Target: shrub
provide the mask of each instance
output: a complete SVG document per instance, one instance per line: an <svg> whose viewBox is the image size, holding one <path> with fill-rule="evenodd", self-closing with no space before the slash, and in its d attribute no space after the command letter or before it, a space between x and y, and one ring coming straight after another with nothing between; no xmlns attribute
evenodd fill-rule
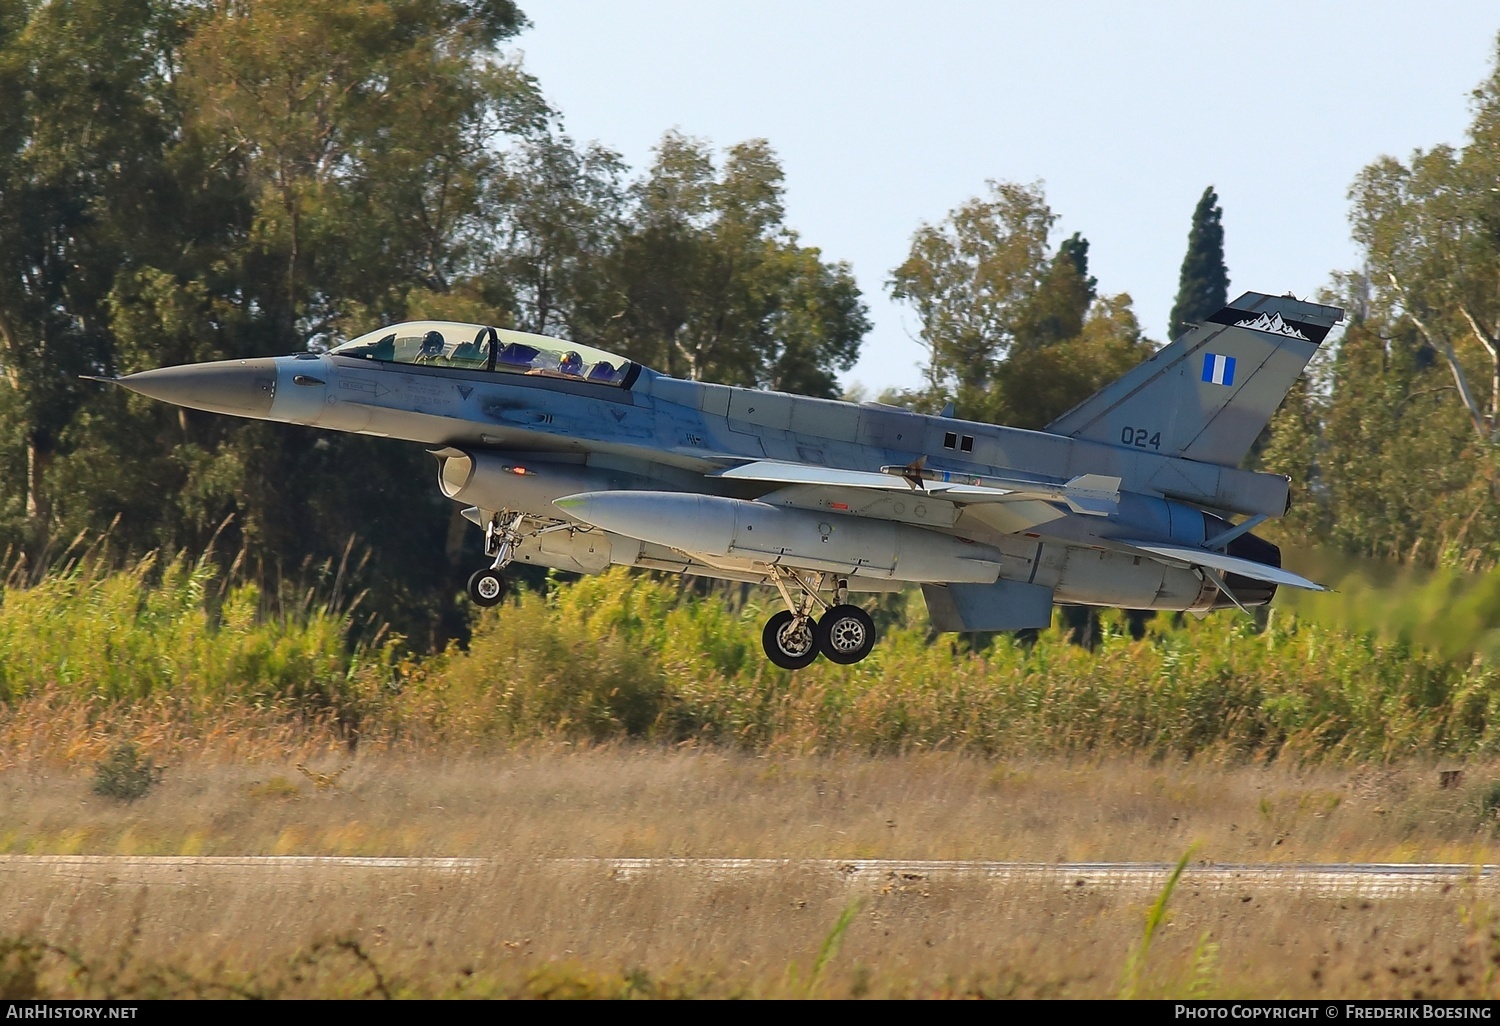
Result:
<svg viewBox="0 0 1500 1026"><path fill-rule="evenodd" d="M124 741L114 746L108 757L96 766L92 787L94 793L117 801L132 802L142 797L162 778L163 770L148 756L144 756L133 741Z"/></svg>

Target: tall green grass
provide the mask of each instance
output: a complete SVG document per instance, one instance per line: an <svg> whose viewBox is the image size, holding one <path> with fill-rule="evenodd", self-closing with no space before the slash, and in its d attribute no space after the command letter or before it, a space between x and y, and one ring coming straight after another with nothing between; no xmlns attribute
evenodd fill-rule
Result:
<svg viewBox="0 0 1500 1026"><path fill-rule="evenodd" d="M470 649L429 662L419 683L390 704L403 729L446 736L559 736L599 740L627 736L677 743L688 739L760 749L883 752L935 746L984 753L1122 751L1377 758L1486 752L1500 747L1500 696L1495 665L1471 655L1445 656L1409 642L1324 627L1275 612L1265 627L1226 613L1173 628L1163 617L1142 641L1132 641L1118 618L1106 616L1101 644L1092 653L1069 643L1054 629L1031 645L1006 635L977 650L955 635L930 635L920 603L911 603L906 625L887 629L870 659L846 668L821 661L795 675L767 665L759 651L759 630L772 606L748 605L737 613L714 601L677 599L678 589L668 582L613 573L556 589L550 596L528 595L479 619Z"/></svg>
<svg viewBox="0 0 1500 1026"><path fill-rule="evenodd" d="M179 557L161 563L153 554L123 570L106 570L93 560L79 560L47 574L31 586L10 586L0 593L0 703L11 707L41 694L51 695L101 708L167 703L188 717L212 717L228 703L283 712L290 716L334 716L352 725L368 705L367 695L386 679L386 649L350 644L352 624L348 613L311 600L288 611L272 612L255 584L218 582L213 562Z"/></svg>
<svg viewBox="0 0 1500 1026"><path fill-rule="evenodd" d="M42 693L105 711L150 704L207 724L228 707L333 723L347 733L424 745L491 745L532 738L703 743L767 751L880 753L933 747L984 754L1129 752L1321 759L1455 758L1500 751L1500 682L1484 629L1473 628L1484 645L1424 644L1413 631L1350 630L1314 623L1314 611L1274 610L1263 624L1229 612L1175 626L1162 617L1136 642L1110 614L1093 652L1071 645L1054 629L1030 644L1005 635L978 646L959 636L930 634L919 598L895 613L872 657L850 668L821 661L795 674L769 666L760 652L759 632L775 596L738 607L683 591L675 581L618 571L550 588L476 615L470 647L423 659L402 655L398 639L362 641L350 615L330 603L270 604L250 585L216 581L209 562L178 559L109 572L79 565L47 575L34 586L8 588L0 601L0 704L13 710ZM1479 626L1491 617L1478 599L1456 612Z"/></svg>

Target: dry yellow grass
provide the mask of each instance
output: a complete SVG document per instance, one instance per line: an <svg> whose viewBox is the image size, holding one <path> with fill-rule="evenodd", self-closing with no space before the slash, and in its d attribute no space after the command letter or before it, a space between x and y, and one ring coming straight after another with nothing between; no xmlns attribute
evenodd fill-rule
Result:
<svg viewBox="0 0 1500 1026"><path fill-rule="evenodd" d="M733 879L661 871L621 880L599 866L525 861L463 877L393 871L278 872L148 887L5 874L4 903L21 936L49 938L104 974L129 959L109 993L207 993L226 986L286 995L357 994L379 989L367 955L388 992L424 995L619 993L782 996L1116 996L1123 990L1128 953L1139 940L1149 896L1066 886L1041 889L989 881L903 879L852 886L829 873L797 868ZM1174 896L1134 992L1142 996L1492 995L1493 949L1475 895L1459 887L1449 894L1369 900L1193 890L1186 882ZM43 964L43 984L54 993L79 988L70 959L54 956ZM817 976L812 971L833 924L851 904L855 909L841 947ZM164 965L181 974L162 983Z"/></svg>
<svg viewBox="0 0 1500 1026"><path fill-rule="evenodd" d="M1115 996L1153 895L984 880L898 879L854 885L826 871L798 867L736 879L658 872L620 879L598 864L557 863L564 856L1173 861L1189 849L1205 861L1498 861L1494 816L1484 808L1500 769L1472 765L1459 788L1440 789L1436 767L1411 765L1374 771L1111 761L994 762L941 753L885 758L767 758L714 751L540 746L489 756L440 759L387 750L225 761L209 751L181 754L146 798L124 805L91 794L85 767L37 761L0 772L0 849L13 853L483 855L499 862L470 876L340 870L195 877L179 885L106 884L12 870L0 874L0 900L8 925L0 982L32 951L38 992L213 993L236 987L267 994L950 995ZM1176 893L1135 992L1147 996L1491 994L1499 950L1485 888L1376 899L1194 889L1189 876ZM840 949L814 979L819 950L850 903L858 903ZM94 968L79 976L70 955L27 948L37 939L61 946Z"/></svg>
<svg viewBox="0 0 1500 1026"><path fill-rule="evenodd" d="M164 781L138 802L123 804L89 793L87 764L32 763L0 772L0 850L14 853L472 855L518 858L569 856L809 857L1058 861L1174 861L1192 846L1196 858L1217 862L1500 861L1492 794L1500 768L1471 765L1458 788L1440 789L1438 768L1420 765L1347 769L1114 760L992 761L945 753L873 758L763 757L713 750L537 745L493 755L440 758L387 750L304 752L249 761L199 751L168 758Z"/></svg>

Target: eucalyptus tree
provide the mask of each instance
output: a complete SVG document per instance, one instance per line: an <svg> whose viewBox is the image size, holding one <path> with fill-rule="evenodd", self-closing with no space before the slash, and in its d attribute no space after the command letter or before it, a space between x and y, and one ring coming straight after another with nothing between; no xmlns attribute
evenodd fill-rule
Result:
<svg viewBox="0 0 1500 1026"><path fill-rule="evenodd" d="M1362 170L1350 190L1352 232L1363 253L1360 270L1335 275L1336 298L1350 311L1351 324L1337 351L1326 396L1312 396L1308 407L1321 417L1321 432L1311 445L1302 436L1308 433L1281 416L1274 425L1272 448L1316 464L1318 492L1327 510L1322 527L1341 547L1424 562L1492 562L1500 558L1500 323L1500 117L1500 63L1475 92L1467 143L1415 151L1406 161L1385 155ZM1306 421L1306 411L1294 411L1291 419Z"/></svg>
<svg viewBox="0 0 1500 1026"><path fill-rule="evenodd" d="M891 273L891 295L915 308L919 321L919 337L928 350L925 391L905 393L906 401L934 411L951 399L962 416L1031 428L1042 427L1150 353L1127 295L1098 297L1097 280L1088 272L1088 241L1077 232L1052 250L1048 238L1057 218L1039 186L990 181L987 197L974 197L952 210L940 225L924 224L914 234L907 259Z"/></svg>
<svg viewBox="0 0 1500 1026"><path fill-rule="evenodd" d="M830 396L839 394L834 372L851 367L870 322L848 264L824 261L819 250L805 246L784 220L784 175L778 159L764 139L731 145L718 165L708 144L669 132L658 145L652 167L629 188L627 213L618 242L604 263L584 328L598 342L675 376Z"/></svg>
<svg viewBox="0 0 1500 1026"><path fill-rule="evenodd" d="M619 155L597 143L580 147L562 133L548 132L526 140L503 155L502 174L492 185L492 206L497 224L488 264L479 280L510 312L511 326L530 332L580 338L591 330L586 311L596 304L606 270L606 257L619 243L625 220L625 164Z"/></svg>
<svg viewBox="0 0 1500 1026"><path fill-rule="evenodd" d="M46 538L52 503L47 477L67 428L90 391L77 376L102 370L111 360L108 298L117 270L150 249L150 218L163 173L162 150L173 129L165 96L182 27L173 4L148 0L19 0L0 8L0 181L0 367L3 371L0 417L8 451L1 459L19 502L0 511L14 525L19 519L33 548Z"/></svg>
<svg viewBox="0 0 1500 1026"><path fill-rule="evenodd" d="M1490 75L1474 94L1474 116L1464 148L1441 146L1415 152L1407 162L1384 156L1363 169L1351 190L1353 235L1363 250L1371 311L1375 316L1409 323L1442 360L1477 439L1492 447L1500 442L1500 185L1500 55Z"/></svg>
<svg viewBox="0 0 1500 1026"><path fill-rule="evenodd" d="M1049 269L1048 236L1057 218L1046 202L1040 182L1028 186L990 180L987 197L975 197L955 207L939 225L923 224L913 236L908 257L890 273L891 296L914 307L919 321L918 337L929 353L926 368L927 404L939 403L960 393L980 394L988 391L997 365L1008 355L1032 300Z"/></svg>
<svg viewBox="0 0 1500 1026"><path fill-rule="evenodd" d="M482 203L500 167L495 145L505 137L540 131L549 113L534 82L495 48L525 24L514 5L483 0L393 0L376 6L348 0L249 0L223 3L198 25L185 49L181 87L189 98L189 128L221 164L234 167L242 178L249 210L242 253L245 294L275 329L282 348L405 313L414 293L448 294L458 278L478 265L491 223Z"/></svg>

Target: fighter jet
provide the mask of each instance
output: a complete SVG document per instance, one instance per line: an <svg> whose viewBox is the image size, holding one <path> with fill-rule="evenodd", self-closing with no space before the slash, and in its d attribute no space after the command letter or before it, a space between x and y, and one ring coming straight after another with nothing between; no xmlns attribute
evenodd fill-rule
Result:
<svg viewBox="0 0 1500 1026"><path fill-rule="evenodd" d="M134 392L193 409L424 443L438 460L437 485L483 533L488 562L469 578L468 594L478 606L497 605L506 594L505 569L518 562L590 575L619 564L774 587L786 605L764 624L763 647L773 664L796 670L820 657L848 665L868 656L876 640L873 620L852 596L919 585L938 631L1002 631L1049 626L1054 603L1196 612L1263 605L1283 586L1320 590L1320 586L1281 567L1280 550L1250 531L1289 510L1289 478L1238 469L1255 439L1343 312L1337 308L1251 292L1243 295L1039 432L923 414L880 403L849 403L674 378L588 345L484 325L430 321L380 328L326 351L153 369L115 379Z"/></svg>

